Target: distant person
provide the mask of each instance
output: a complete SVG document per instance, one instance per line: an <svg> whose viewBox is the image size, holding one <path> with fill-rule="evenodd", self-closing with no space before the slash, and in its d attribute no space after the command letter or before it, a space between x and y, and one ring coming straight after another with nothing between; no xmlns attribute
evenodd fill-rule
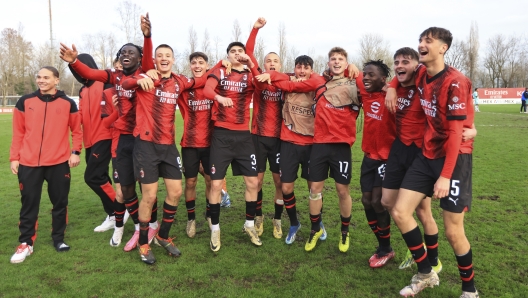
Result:
<svg viewBox="0 0 528 298"><path fill-rule="evenodd" d="M524 113L526 113L526 101L528 98L528 88L526 88L524 92L522 94L521 100L521 104L520 113L523 113L523 109L524 109Z"/></svg>
<svg viewBox="0 0 528 298"><path fill-rule="evenodd" d="M13 174L18 175L22 206L20 210L19 227L20 233L19 240L20 244L11 259L10 263L22 263L27 256L32 254L37 232L39 208L41 198L43 182L48 181L48 195L53 206L52 211L52 228L51 232L54 248L59 252L69 251L70 247L63 241L68 217L67 211L70 186L70 168L78 166L80 162L80 152L82 148L81 116L74 101L66 96L64 92L56 89L59 82L59 73L56 68L49 66L44 66L37 72L36 83L39 89L32 93L21 97L16 103L13 118L13 132L10 153L10 167ZM70 145L70 130L73 141L73 151Z"/></svg>
<svg viewBox="0 0 528 298"><path fill-rule="evenodd" d="M479 89L477 88L475 88L472 96L473 97L474 105L475 112L480 112L479 108L478 99L479 99L477 90Z"/></svg>

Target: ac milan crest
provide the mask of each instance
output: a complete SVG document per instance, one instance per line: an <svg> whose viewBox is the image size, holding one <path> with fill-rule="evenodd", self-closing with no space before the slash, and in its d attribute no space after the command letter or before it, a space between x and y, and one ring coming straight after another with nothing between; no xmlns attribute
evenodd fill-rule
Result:
<svg viewBox="0 0 528 298"><path fill-rule="evenodd" d="M144 178L145 173L144 172L142 168L141 168L139 173L141 178Z"/></svg>
<svg viewBox="0 0 528 298"><path fill-rule="evenodd" d="M117 179L119 178L117 170L114 170L114 178Z"/></svg>
<svg viewBox="0 0 528 298"><path fill-rule="evenodd" d="M211 174L215 174L216 172L215 166L213 165L212 164L211 170Z"/></svg>

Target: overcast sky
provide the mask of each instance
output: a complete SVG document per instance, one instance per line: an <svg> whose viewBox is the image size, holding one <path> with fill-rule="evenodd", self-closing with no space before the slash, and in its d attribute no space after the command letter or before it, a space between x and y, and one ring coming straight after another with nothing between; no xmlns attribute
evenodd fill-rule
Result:
<svg viewBox="0 0 528 298"><path fill-rule="evenodd" d="M342 46L352 55L357 55L359 37L367 33L380 33L389 43L392 51L404 46L416 48L419 34L428 27L437 26L449 29L456 39L467 39L472 21L477 21L482 53L489 38L497 34L528 34L528 5L526 0L477 1L469 0L419 1L387 1L383 0L373 1L288 1L284 0L244 1L196 0L192 1L156 0L143 1L131 0L142 8L144 12L149 12L153 27L153 44L166 43L174 47L178 52L182 52L188 47L187 40L189 26L193 26L198 34L200 46L206 28L212 41L217 35L221 41L221 52L225 51L227 44L232 41L233 22L237 18L242 29L242 41L246 40L251 26L260 15L267 19L267 25L258 33L265 41L266 51L278 51L278 28L281 21L286 29L286 37L289 47L294 46L299 54L325 55L332 46ZM53 19L53 35L57 42L83 44L82 35L113 31L121 43L127 42L119 28L121 20L116 9L121 1L113 0L51 0ZM16 29L22 24L24 37L37 47L50 39L48 0L24 0L1 5L0 29L9 27Z"/></svg>

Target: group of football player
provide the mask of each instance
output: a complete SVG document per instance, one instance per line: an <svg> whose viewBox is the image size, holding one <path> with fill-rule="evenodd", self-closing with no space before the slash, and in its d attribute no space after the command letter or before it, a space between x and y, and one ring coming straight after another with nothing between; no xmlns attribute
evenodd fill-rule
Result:
<svg viewBox="0 0 528 298"><path fill-rule="evenodd" d="M233 175L244 176L245 220L243 230L254 245L260 246L265 221L262 211L262 186L268 162L275 186L272 225L274 238L283 238L281 218L285 207L290 223L284 242L289 245L295 241L301 226L297 213L294 185L301 165L301 177L307 181L309 192L310 233L305 245L305 251L312 251L320 240L327 240L327 233L322 220L324 183L329 176L334 179L339 205L341 224L338 248L343 254L349 250L352 202L349 189L352 171L352 147L356 139L357 118L363 108L362 160L360 183L366 219L378 242L378 248L369 260L371 268L382 267L396 255L391 245L391 216L409 249L400 269L417 264L418 272L399 294L409 296L439 284L438 273L443 269L438 254L438 228L431 212L431 198L439 199L447 238L454 251L462 280L462 297L479 297L473 282L472 252L464 230L464 213L470 209L473 139L476 135L471 81L457 70L445 64L444 56L454 38L447 29L430 27L420 34L418 51L408 47L400 48L394 55L394 78L389 81L391 69L381 60L369 60L361 71L348 63L348 54L343 48L335 47L328 52L328 67L321 75L313 72L314 60L305 54L296 58L294 73L281 73L281 59L276 52L267 53L260 67L254 55L256 36L267 20L260 18L256 21L246 44L232 41L227 48L227 58L210 67L208 56L201 52L192 53L189 57L192 78L173 73L174 51L168 44L160 44L153 52L151 23L148 14L140 18L145 45L126 44L117 52L115 69L99 70L91 55L78 53L75 47L61 44L60 55L83 86L80 92L80 122L82 126L87 166L85 177L87 183L101 198L107 218L95 231L115 229L109 245L119 246L123 235L123 225L129 215L136 225L136 232L124 249L129 251L137 247L142 261L150 265L156 261L150 245L153 240L174 257L181 254L169 234L183 193L188 217L186 232L192 239L196 234L195 208L197 176L201 170L205 178L206 216L210 230L210 249L215 252L221 249L220 206L230 204L223 189L227 170L231 164ZM184 121L180 155L175 143L175 111L178 106ZM158 178L163 178L166 190L161 223L157 221ZM32 247L36 229L21 231L20 243ZM108 164L112 157L114 181L120 186L115 192L108 176ZM424 228L423 236L413 215L415 211ZM140 183L141 201L136 193L136 181Z"/></svg>

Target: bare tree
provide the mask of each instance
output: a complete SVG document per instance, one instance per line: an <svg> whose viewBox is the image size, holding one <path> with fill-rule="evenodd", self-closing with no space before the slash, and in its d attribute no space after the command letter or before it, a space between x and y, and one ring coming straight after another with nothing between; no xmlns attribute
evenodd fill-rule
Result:
<svg viewBox="0 0 528 298"><path fill-rule="evenodd" d="M288 48L286 40L286 31L285 26L283 22L282 21L279 25L278 32L279 33L278 38L278 45L279 51L278 56L282 59L283 63L282 62L284 72L288 72L287 71L289 60L287 56L288 52Z"/></svg>
<svg viewBox="0 0 528 298"><path fill-rule="evenodd" d="M314 64L313 68L314 72L321 74L324 70L328 69L327 68L328 59L325 56L321 55L319 55L316 57L311 58L314 60Z"/></svg>
<svg viewBox="0 0 528 298"><path fill-rule="evenodd" d="M0 44L0 88L3 99L3 106L7 105L7 95L19 95L27 93L33 90L35 86L34 77L30 73L30 64L33 51L33 46L30 42L25 40L21 32L21 26L18 31L11 28L6 28L1 31Z"/></svg>
<svg viewBox="0 0 528 298"><path fill-rule="evenodd" d="M233 24L233 29L232 33L233 41L240 41L241 33L241 28L238 19L235 19L234 23Z"/></svg>
<svg viewBox="0 0 528 298"><path fill-rule="evenodd" d="M136 44L142 44L142 35L139 24L140 17L142 8L131 1L128 0L119 2L117 9L122 23L118 26L123 33L125 34L126 42L130 42Z"/></svg>
<svg viewBox="0 0 528 298"><path fill-rule="evenodd" d="M463 73L466 65L467 57L467 49L466 45L463 41L459 40L454 40L448 50L445 54L445 63L457 69Z"/></svg>
<svg viewBox="0 0 528 298"><path fill-rule="evenodd" d="M207 28L204 32L204 37L202 43L202 50L207 56L212 58L211 55L211 51L210 38Z"/></svg>
<svg viewBox="0 0 528 298"><path fill-rule="evenodd" d="M113 68L113 61L118 50L119 49L117 44L115 35L110 32L107 33L103 32L99 32L93 35L89 34L82 35L85 42L81 50L91 55L97 63L99 68L102 69Z"/></svg>
<svg viewBox="0 0 528 298"><path fill-rule="evenodd" d="M369 33L363 35L360 39L360 54L359 58L362 64L363 64L370 60L382 60L392 70L393 61L388 41L384 40L383 35Z"/></svg>
<svg viewBox="0 0 528 298"><path fill-rule="evenodd" d="M198 44L198 39L197 34L192 25L189 28L188 33L188 37L189 49L190 53L192 53L196 51Z"/></svg>
<svg viewBox="0 0 528 298"><path fill-rule="evenodd" d="M262 38L258 38L255 46L254 55L260 67L263 68L265 55L266 55L265 50L265 44L263 39Z"/></svg>
<svg viewBox="0 0 528 298"><path fill-rule="evenodd" d="M220 43L221 41L219 37L217 36L216 35L213 41L214 45L214 60L215 62L219 61L221 56L220 55Z"/></svg>
<svg viewBox="0 0 528 298"><path fill-rule="evenodd" d="M487 71L489 79L492 83L492 87L500 87L501 85L499 81L502 78L507 58L507 54L509 51L507 42L506 38L502 34L498 34L489 39L488 42L486 55L484 59L484 66Z"/></svg>
<svg viewBox="0 0 528 298"><path fill-rule="evenodd" d="M466 43L466 72L471 81L473 82L476 76L476 73L478 69L479 48L480 46L479 41L479 37L478 26L476 21L472 21L470 29L470 33L468 39Z"/></svg>

